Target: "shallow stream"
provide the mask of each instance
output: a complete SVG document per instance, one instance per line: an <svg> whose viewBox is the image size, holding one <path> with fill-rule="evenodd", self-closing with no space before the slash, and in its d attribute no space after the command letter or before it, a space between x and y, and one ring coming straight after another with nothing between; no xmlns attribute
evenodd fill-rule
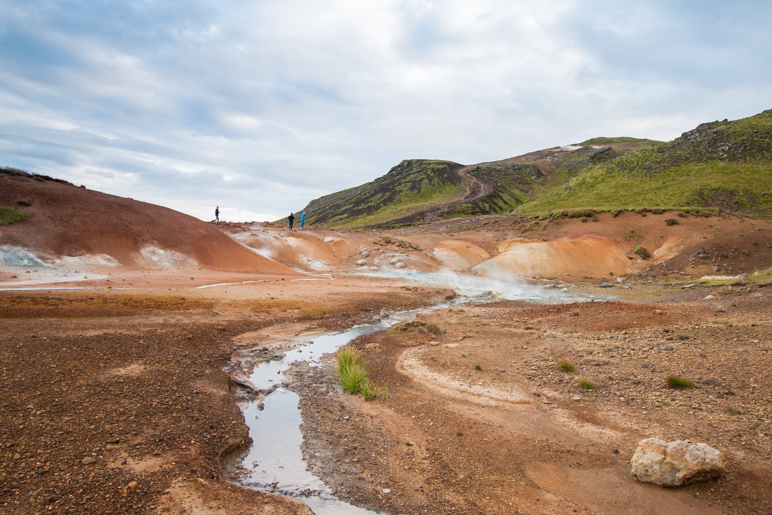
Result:
<svg viewBox="0 0 772 515"><path fill-rule="evenodd" d="M244 471L240 481L244 485L261 490L276 492L303 500L317 515L350 514L371 514L375 512L351 505L336 499L325 484L307 470L301 454L302 434L300 428L302 422L298 394L285 386L284 374L294 363L304 361L311 366L318 366L320 358L326 354L333 353L356 337L380 331L413 317L418 313L449 307L448 302L427 309L401 312L384 318L378 322L354 327L344 332L315 335L311 341L308 337L297 337L291 350L281 359L255 365L248 381L257 389L267 393L263 402L259 399L240 404L253 444L241 465ZM502 282L444 274L413 274L409 277L418 282L453 288L460 295L452 304L463 303L473 300L483 301L495 298L517 299L538 302L571 302L593 300L520 283Z"/></svg>
<svg viewBox="0 0 772 515"><path fill-rule="evenodd" d="M333 352L358 336L374 333L409 319L420 311L405 311L385 318L375 323L358 326L343 332L317 335L311 340L302 337L296 339L297 347L287 352L283 358L256 365L248 381L257 389L268 392L262 405L260 399L240 404L254 444L241 464L245 472L239 481L248 487L275 492L301 499L318 515L337 514L367 514L378 513L345 503L335 498L325 484L307 470L300 448L302 441L300 426L302 422L298 394L284 386L284 374L295 362L304 361L311 366L317 366L322 356ZM433 309L446 306L441 304Z"/></svg>

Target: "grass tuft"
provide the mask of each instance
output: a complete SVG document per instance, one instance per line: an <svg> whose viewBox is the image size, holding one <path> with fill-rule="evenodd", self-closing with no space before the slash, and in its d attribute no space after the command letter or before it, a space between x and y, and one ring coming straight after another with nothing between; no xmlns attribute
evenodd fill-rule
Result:
<svg viewBox="0 0 772 515"><path fill-rule="evenodd" d="M431 323L426 326L426 330L431 334L436 336L440 336L443 332L441 328L435 324Z"/></svg>
<svg viewBox="0 0 772 515"><path fill-rule="evenodd" d="M369 368L365 362L360 352L354 349L344 348L337 352L338 371L340 384L345 391L354 395L360 393L364 396L366 400L370 400L380 397L385 398L387 395L387 388L377 386L371 383L368 379Z"/></svg>
<svg viewBox="0 0 772 515"><path fill-rule="evenodd" d="M558 367L567 372L571 373L575 371L575 367L570 363L566 361L562 361L557 364Z"/></svg>
<svg viewBox="0 0 772 515"><path fill-rule="evenodd" d="M13 208L5 206L0 206L0 226L9 225L14 224L12 223L22 222L27 220L27 215L24 213Z"/></svg>
<svg viewBox="0 0 772 515"><path fill-rule="evenodd" d="M675 388L689 388L693 386L693 382L681 378L676 376L669 376L667 379L667 383L670 387Z"/></svg>
<svg viewBox="0 0 772 515"><path fill-rule="evenodd" d="M594 390L596 387L595 383L591 381L587 380L583 380L579 382L578 386L583 389L588 390Z"/></svg>

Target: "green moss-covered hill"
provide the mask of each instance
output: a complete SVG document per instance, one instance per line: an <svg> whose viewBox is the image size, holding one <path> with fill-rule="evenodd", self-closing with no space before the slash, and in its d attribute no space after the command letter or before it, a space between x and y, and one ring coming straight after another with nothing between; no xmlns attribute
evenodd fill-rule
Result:
<svg viewBox="0 0 772 515"><path fill-rule="evenodd" d="M705 123L670 142L631 138L596 138L570 146L547 149L504 160L467 166L446 161L426 160L407 160L392 168L386 175L369 183L314 200L305 209L309 223L341 227L394 226L421 223L455 217L509 212L535 214L569 209L696 208L713 208L759 216L772 216L772 109L741 120Z"/></svg>
<svg viewBox="0 0 772 515"><path fill-rule="evenodd" d="M317 225L328 225L341 227L407 223L415 218L416 214L431 208L442 206L458 198L463 181L458 172L464 166L450 161L425 160L405 160L393 168L385 175L369 183L353 188L322 197L309 203L305 210L308 222Z"/></svg>
<svg viewBox="0 0 772 515"><path fill-rule="evenodd" d="M520 208L519 212L539 212L558 209L594 207L598 208L665 207L713 207L728 211L762 215L772 215L772 109L758 115L740 120L705 123L670 142L629 153L584 169L553 188L544 191Z"/></svg>

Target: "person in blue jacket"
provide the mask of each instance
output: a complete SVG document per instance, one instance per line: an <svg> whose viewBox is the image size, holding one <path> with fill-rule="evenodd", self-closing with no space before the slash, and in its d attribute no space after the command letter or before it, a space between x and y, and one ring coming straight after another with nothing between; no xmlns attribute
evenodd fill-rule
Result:
<svg viewBox="0 0 772 515"><path fill-rule="evenodd" d="M306 216L304 212L301 215L301 223L300 228L303 229L304 227Z"/></svg>

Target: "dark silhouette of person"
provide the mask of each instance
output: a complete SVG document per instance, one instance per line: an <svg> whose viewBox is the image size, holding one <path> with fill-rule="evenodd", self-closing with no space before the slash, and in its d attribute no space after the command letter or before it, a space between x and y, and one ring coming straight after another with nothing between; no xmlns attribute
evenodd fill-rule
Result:
<svg viewBox="0 0 772 515"><path fill-rule="evenodd" d="M295 218L293 214L291 212L288 218L289 225L289 229L291 230L293 229L294 219Z"/></svg>
<svg viewBox="0 0 772 515"><path fill-rule="evenodd" d="M219 206L216 206L215 213L215 221L218 222L219 222Z"/></svg>

